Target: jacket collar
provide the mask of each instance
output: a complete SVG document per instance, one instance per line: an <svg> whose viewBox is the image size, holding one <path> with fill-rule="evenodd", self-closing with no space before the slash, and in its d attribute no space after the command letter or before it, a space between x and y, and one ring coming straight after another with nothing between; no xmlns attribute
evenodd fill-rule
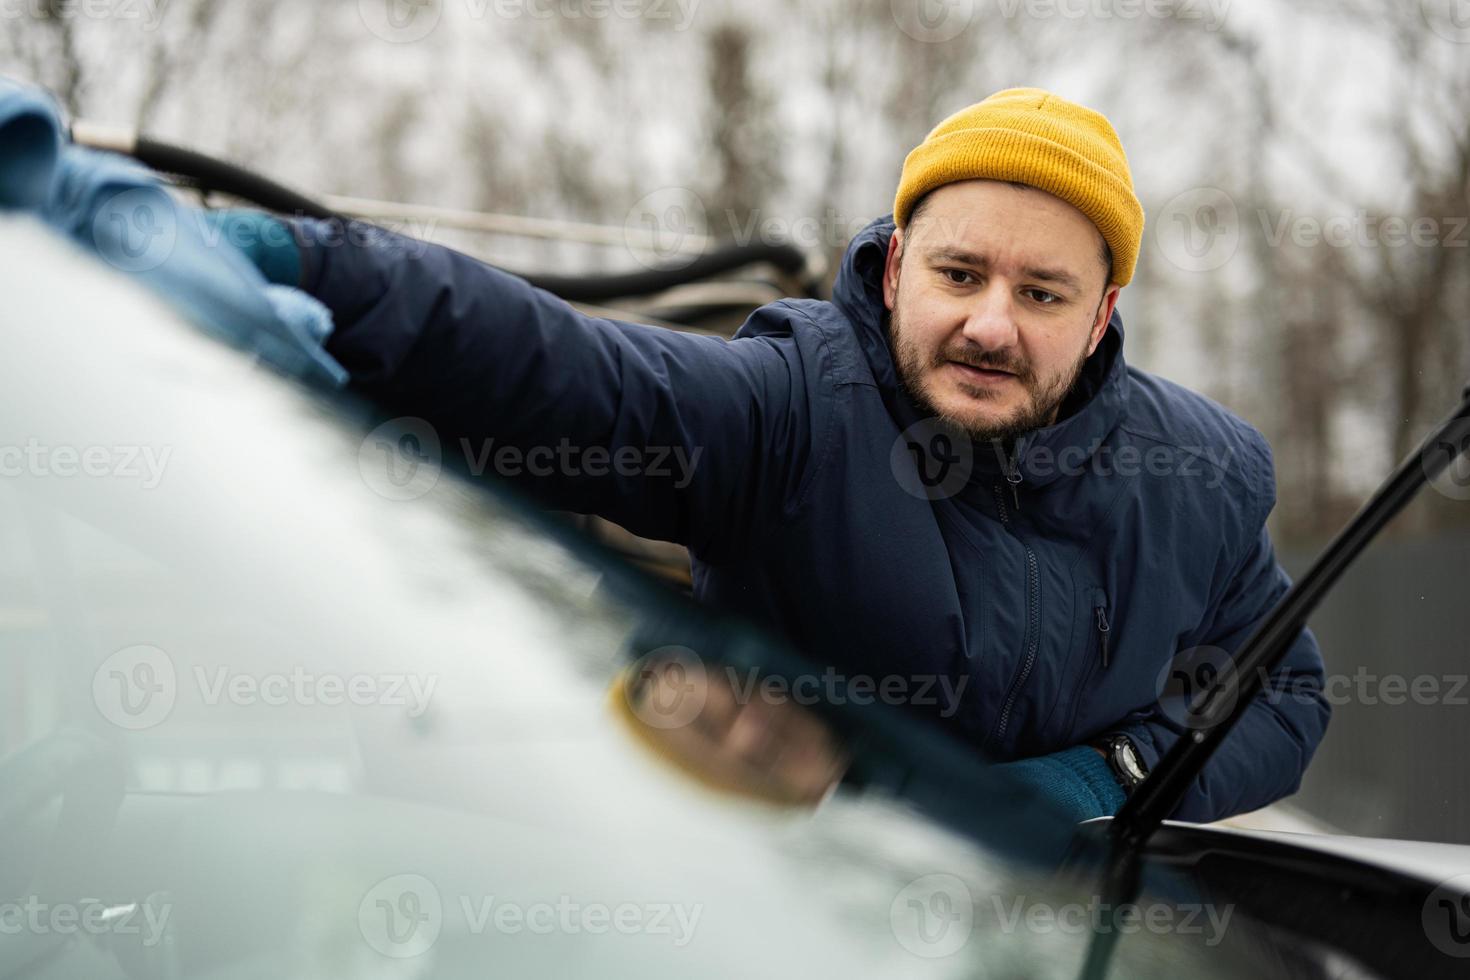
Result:
<svg viewBox="0 0 1470 980"><path fill-rule="evenodd" d="M1010 460L999 446L988 442L974 444L974 475L988 480L1008 473L1033 487L1043 486L1068 473L1079 473L1126 413L1130 382L1122 351L1123 324L1115 308L1102 341L1084 365L1078 384L1063 406L1060 421L1017 438ZM871 222L850 242L834 286L833 301L852 323L884 401L901 429L906 429L923 418L899 384L887 330L882 285L888 244L895 227L891 214Z"/></svg>

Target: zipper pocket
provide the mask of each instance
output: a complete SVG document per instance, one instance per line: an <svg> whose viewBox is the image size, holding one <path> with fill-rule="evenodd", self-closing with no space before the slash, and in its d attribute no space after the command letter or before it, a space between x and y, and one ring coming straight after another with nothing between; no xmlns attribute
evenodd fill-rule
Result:
<svg viewBox="0 0 1470 980"><path fill-rule="evenodd" d="M1094 628L1099 640L1101 665L1104 669L1108 668L1110 661L1110 641L1111 625L1108 618L1106 593L1101 589L1095 589L1093 593L1093 608Z"/></svg>
<svg viewBox="0 0 1470 980"><path fill-rule="evenodd" d="M1099 670L1107 668L1113 660L1116 646L1111 637L1113 626L1107 593L1102 587L1084 587L1079 590L1074 615L1086 616L1080 638L1082 651L1075 661L1075 677L1070 681L1071 700L1066 723L1068 733L1074 732L1081 712L1083 702L1088 698L1093 681L1100 678Z"/></svg>
<svg viewBox="0 0 1470 980"><path fill-rule="evenodd" d="M1013 682L1006 697L998 723L985 745L998 741L1006 732L1013 708L1021 689L1025 684L1034 667L1038 651L1040 626L1039 619L1039 572L1034 554L1028 546L1026 550L1027 572L1027 619L1025 656L1019 673Z"/></svg>

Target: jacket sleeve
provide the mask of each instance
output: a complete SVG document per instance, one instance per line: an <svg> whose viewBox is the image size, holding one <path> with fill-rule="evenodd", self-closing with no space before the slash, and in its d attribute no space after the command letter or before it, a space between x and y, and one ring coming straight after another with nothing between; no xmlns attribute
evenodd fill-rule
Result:
<svg viewBox="0 0 1470 980"><path fill-rule="evenodd" d="M1257 809L1294 793L1328 725L1330 707L1324 695L1324 667L1318 644L1310 629L1303 628L1281 663L1270 674L1233 731L1227 735L1171 818L1205 823ZM1264 503L1251 525L1251 540L1207 623L1187 641L1191 647L1213 647L1233 658L1256 627L1292 584L1277 560L1264 522L1275 502L1274 476L1269 449L1258 435L1263 455ZM1166 714L1157 704L1133 714L1115 730L1131 736L1151 771L1186 731L1177 712Z"/></svg>
<svg viewBox="0 0 1470 980"><path fill-rule="evenodd" d="M300 221L304 287L328 306L337 322L327 348L350 372L353 387L403 416L432 424L445 456L459 455L472 472L508 477L552 508L600 515L646 537L679 542L713 561L731 553L795 505L813 446L811 392L821 392L823 345L810 331L792 331L792 310L779 302L756 310L736 341L584 315L558 298L510 274L448 249L356 223Z"/></svg>

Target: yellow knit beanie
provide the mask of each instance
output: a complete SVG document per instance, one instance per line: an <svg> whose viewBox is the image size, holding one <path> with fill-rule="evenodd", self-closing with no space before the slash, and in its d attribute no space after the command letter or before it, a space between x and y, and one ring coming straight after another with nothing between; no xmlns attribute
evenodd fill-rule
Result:
<svg viewBox="0 0 1470 980"><path fill-rule="evenodd" d="M1116 131L1103 115L1038 88L1005 89L946 118L906 157L894 204L896 227L904 228L916 203L930 190L955 181L981 178L1019 182L1047 192L1073 205L1096 225L1114 255L1113 284L1126 285L1132 278L1142 237L1144 218L1142 207L1133 190L1128 164Z"/></svg>

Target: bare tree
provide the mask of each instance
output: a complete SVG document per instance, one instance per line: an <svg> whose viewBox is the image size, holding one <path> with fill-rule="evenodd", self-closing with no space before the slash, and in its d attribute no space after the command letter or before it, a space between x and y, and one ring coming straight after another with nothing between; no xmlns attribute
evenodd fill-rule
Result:
<svg viewBox="0 0 1470 980"><path fill-rule="evenodd" d="M148 52L146 80L134 114L138 131L147 131L162 98L170 86L181 84L196 68L205 51L221 7L219 0L193 0L185 13L178 13L178 3L171 9L175 17L168 19L178 21L177 28L166 36L161 32L156 34Z"/></svg>
<svg viewBox="0 0 1470 980"><path fill-rule="evenodd" d="M780 139L771 118L773 100L757 81L752 64L755 42L748 24L731 18L715 26L705 39L710 110L707 116L710 148L714 164L706 189L716 233L737 233L747 228L752 218L759 221L766 203L781 187Z"/></svg>
<svg viewBox="0 0 1470 980"><path fill-rule="evenodd" d="M77 38L75 9L61 0L42 0L29 9L33 17L16 19L7 29L8 41L25 77L49 88L57 97L66 111L74 117L81 113L85 70Z"/></svg>

